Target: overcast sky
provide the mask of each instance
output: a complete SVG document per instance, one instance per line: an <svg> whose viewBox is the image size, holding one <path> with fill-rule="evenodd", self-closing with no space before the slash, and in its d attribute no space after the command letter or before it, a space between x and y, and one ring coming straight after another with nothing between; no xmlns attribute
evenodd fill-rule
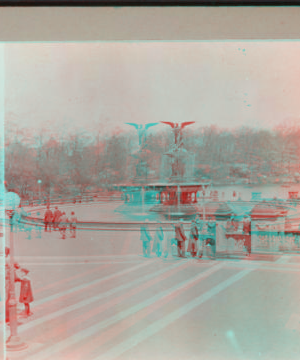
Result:
<svg viewBox="0 0 300 360"><path fill-rule="evenodd" d="M291 123L300 121L300 42L295 41L291 42L235 42L159 42L63 43L7 44L5 51L5 113L7 122L14 121L22 126L55 131L68 131L85 127L87 130L109 132L128 129L126 122L143 123L165 121L181 122L186 121L195 121L198 126L216 125L224 128L231 128L241 125L256 127L272 127L284 122Z"/></svg>

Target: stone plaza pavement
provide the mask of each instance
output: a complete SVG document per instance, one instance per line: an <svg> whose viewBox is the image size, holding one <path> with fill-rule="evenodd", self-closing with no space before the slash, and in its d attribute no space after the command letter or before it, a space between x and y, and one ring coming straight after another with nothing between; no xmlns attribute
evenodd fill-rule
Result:
<svg viewBox="0 0 300 360"><path fill-rule="evenodd" d="M203 359L207 360L236 359L254 360L259 359L300 359L300 292L299 288L300 272L300 257L296 255L253 256L251 260L231 260L159 259L153 256L147 260L141 256L141 245L138 232L113 232L79 231L76 239L60 239L59 232L39 233L33 230L30 239L26 239L28 234L24 232L15 234L17 261L23 266L29 269L33 287L34 301L31 306L33 315L27 319L20 318L19 335L28 345L28 349L19 353L7 353L7 359L37 360L48 359L96 360L169 359ZM4 335L9 336L9 327Z"/></svg>

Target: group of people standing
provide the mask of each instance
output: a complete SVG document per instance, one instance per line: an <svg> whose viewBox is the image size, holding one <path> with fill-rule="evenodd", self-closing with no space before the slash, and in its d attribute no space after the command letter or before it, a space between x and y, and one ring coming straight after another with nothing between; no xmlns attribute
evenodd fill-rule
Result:
<svg viewBox="0 0 300 360"><path fill-rule="evenodd" d="M66 231L69 226L71 237L71 238L75 238L76 236L77 218L74 211L72 211L70 217L68 218L65 212L66 211L60 211L56 205L54 212L53 210L53 213L48 204L46 211L44 215L44 228L45 232L51 232L51 228L54 230L59 230L63 239L67 238L66 237Z"/></svg>
<svg viewBox="0 0 300 360"><path fill-rule="evenodd" d="M182 219L173 225L175 232L175 234L169 231L164 231L161 223L156 227L152 249L151 246L152 237L150 233L147 219L141 227L141 240L143 243L143 254L145 257L149 257L151 253L155 253L158 257L162 256L166 258L170 255L177 256L182 258L187 257L187 252L193 257L197 257L202 258L204 249L205 247L209 246L211 254L211 258L215 259L216 253L216 222L211 219L204 221L200 220L200 216L198 214L195 219L192 220L188 237L185 232Z"/></svg>

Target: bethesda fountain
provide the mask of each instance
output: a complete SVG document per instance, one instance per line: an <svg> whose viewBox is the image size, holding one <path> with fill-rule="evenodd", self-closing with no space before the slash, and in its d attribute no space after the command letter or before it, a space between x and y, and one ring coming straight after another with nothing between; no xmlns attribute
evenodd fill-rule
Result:
<svg viewBox="0 0 300 360"><path fill-rule="evenodd" d="M124 195L125 203L115 210L119 212L127 212L146 217L153 213L157 213L167 218L191 218L199 211L197 207L197 201L200 196L204 196L211 184L207 182L201 183L194 178L194 154L186 150L184 146L183 135L183 128L195 122L172 123L174 122L160 122L171 127L174 136L174 140L169 149L162 157L160 174L153 174L149 172L150 164L153 159L152 152L148 149L147 136L150 127L158 125L160 123L150 123L145 126L133 123L127 124L135 127L138 133L139 141L139 149L131 155L134 160L135 173L130 182L130 183L118 185L117 188L122 191Z"/></svg>

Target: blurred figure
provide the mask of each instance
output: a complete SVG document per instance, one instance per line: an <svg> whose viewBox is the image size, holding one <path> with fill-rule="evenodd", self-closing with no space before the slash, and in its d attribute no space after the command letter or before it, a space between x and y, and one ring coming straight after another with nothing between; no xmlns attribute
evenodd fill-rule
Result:
<svg viewBox="0 0 300 360"><path fill-rule="evenodd" d="M77 217L75 216L75 212L73 211L71 212L70 223L70 230L71 238L76 238L76 231L77 221Z"/></svg>
<svg viewBox="0 0 300 360"><path fill-rule="evenodd" d="M31 240L32 225L30 224L26 224L25 227L25 231L27 234L27 235L26 239ZM31 217L31 213L30 211L27 215L28 219L29 218Z"/></svg>
<svg viewBox="0 0 300 360"><path fill-rule="evenodd" d="M187 251L188 253L189 251L193 258L194 257L195 257L198 251L198 242L199 236L198 229L196 225L196 220L192 220L189 237L189 241Z"/></svg>
<svg viewBox="0 0 300 360"><path fill-rule="evenodd" d="M149 228L147 223L146 223L142 225L141 226L141 234L140 239L143 243L143 254L145 257L149 257L150 255L150 243L152 239L150 234L149 232ZM145 222L148 222L148 220L145 220Z"/></svg>
<svg viewBox="0 0 300 360"><path fill-rule="evenodd" d="M209 220L207 224L209 237L206 241L206 245L209 245L212 253L212 258L215 259L216 257L216 222L211 218L209 218Z"/></svg>
<svg viewBox="0 0 300 360"><path fill-rule="evenodd" d="M13 226L12 228L13 232L18 232L22 226L20 223L21 219L21 207L19 207L18 210L14 210L11 214L11 219Z"/></svg>
<svg viewBox="0 0 300 360"><path fill-rule="evenodd" d="M299 232L297 232L295 236L295 244L298 248L299 246L299 239L300 235ZM300 230L300 225L299 223L298 231Z"/></svg>
<svg viewBox="0 0 300 360"><path fill-rule="evenodd" d="M35 228L36 233L36 237L39 239L41 239L41 235L42 231L41 225L40 227L38 223ZM37 216L39 217L40 216L40 212L37 212Z"/></svg>
<svg viewBox="0 0 300 360"><path fill-rule="evenodd" d="M62 212L62 214L59 220L59 229L62 236L62 239L66 239L66 232L68 221L68 219L65 212Z"/></svg>
<svg viewBox="0 0 300 360"><path fill-rule="evenodd" d="M164 252L163 256L164 258L168 258L168 256L173 254L172 250L172 246L174 246L175 239L174 239L171 231L167 231L165 232L164 241ZM176 254L174 255L177 255L177 241L175 245L176 247Z"/></svg>
<svg viewBox="0 0 300 360"><path fill-rule="evenodd" d="M186 257L185 254L185 242L187 239L184 231L183 224L183 219L180 219L180 222L175 225L175 239L177 240L178 248L178 256L181 257Z"/></svg>
<svg viewBox="0 0 300 360"><path fill-rule="evenodd" d="M56 229L58 228L59 220L61 216L62 215L60 210L59 210L57 206L56 206L53 214L53 218L52 223L53 229L57 230Z"/></svg>
<svg viewBox="0 0 300 360"><path fill-rule="evenodd" d="M15 275L15 281L20 281L20 276L19 274L21 270L20 265L18 263L14 263Z"/></svg>
<svg viewBox="0 0 300 360"><path fill-rule="evenodd" d="M24 223L24 219L27 215L26 211L21 207L20 206L19 213L20 218L19 221L19 229L20 231L24 231L25 229Z"/></svg>
<svg viewBox="0 0 300 360"><path fill-rule="evenodd" d="M246 216L244 216L243 227L243 233L245 236L245 240L244 245L246 248L247 252L247 256L250 256L251 254L251 218Z"/></svg>
<svg viewBox="0 0 300 360"><path fill-rule="evenodd" d="M53 214L51 210L50 211L50 207L48 204L47 209L44 216L44 224L45 226L44 231L46 232L48 231L47 229L49 228L49 232L51 232L51 227L53 218Z"/></svg>
<svg viewBox="0 0 300 360"><path fill-rule="evenodd" d="M196 220L196 224L198 231L198 240L199 238L198 245L198 250L196 256L200 258L202 258L203 254L203 233L205 229L204 223L203 219L202 221L199 214L197 214L195 220Z"/></svg>
<svg viewBox="0 0 300 360"><path fill-rule="evenodd" d="M163 228L162 227L160 221L158 221L159 225L156 230L153 244L152 251L154 253L156 253L157 257L161 257L162 253L162 242L164 238Z"/></svg>

